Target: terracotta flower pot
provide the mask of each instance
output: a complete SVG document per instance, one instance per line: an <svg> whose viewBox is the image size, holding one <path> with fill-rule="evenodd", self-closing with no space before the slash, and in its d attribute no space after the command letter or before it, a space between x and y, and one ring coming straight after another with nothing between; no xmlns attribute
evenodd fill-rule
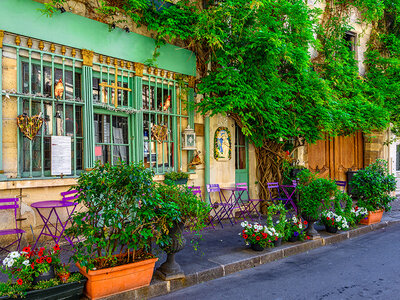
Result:
<svg viewBox="0 0 400 300"><path fill-rule="evenodd" d="M360 220L360 224L367 225L375 224L380 222L382 218L384 210L382 208L381 210L371 211L366 218Z"/></svg>
<svg viewBox="0 0 400 300"><path fill-rule="evenodd" d="M155 264L158 258L153 258L119 266L86 272L86 268L80 266L79 263L76 264L81 274L88 278L85 288L84 293L89 299L95 299L120 293L124 291L132 290L149 285L152 278Z"/></svg>

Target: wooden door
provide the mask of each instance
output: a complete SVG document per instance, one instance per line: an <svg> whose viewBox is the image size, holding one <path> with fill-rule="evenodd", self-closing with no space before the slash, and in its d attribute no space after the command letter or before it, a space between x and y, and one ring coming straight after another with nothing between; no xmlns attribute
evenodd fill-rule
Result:
<svg viewBox="0 0 400 300"><path fill-rule="evenodd" d="M364 164L363 163L363 136L361 132L352 135L343 137L342 136L329 140L323 140L319 141L315 144L308 144L308 168L314 173L319 172L320 176L325 178L329 178L337 180L346 180L346 173L349 169L356 170L363 168Z"/></svg>

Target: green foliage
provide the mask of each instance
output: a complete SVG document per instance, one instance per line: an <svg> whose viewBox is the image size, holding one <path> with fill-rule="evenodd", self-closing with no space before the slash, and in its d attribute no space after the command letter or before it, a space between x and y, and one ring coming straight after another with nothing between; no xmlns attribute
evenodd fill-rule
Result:
<svg viewBox="0 0 400 300"><path fill-rule="evenodd" d="M294 237L298 237L298 240L302 241L306 238L306 234L305 230L307 226L307 221L303 221L299 216L294 216L288 220L285 224L284 231L284 236L283 240L287 241L291 238Z"/></svg>
<svg viewBox="0 0 400 300"><path fill-rule="evenodd" d="M338 190L336 183L332 180L327 179L323 178L318 178L308 170L303 170L299 175L299 183L297 187L298 193L299 191L300 200L298 203L298 207L301 215L306 218L317 220L319 219L322 211L327 210L332 206L332 198Z"/></svg>
<svg viewBox="0 0 400 300"><path fill-rule="evenodd" d="M180 213L178 221L184 222L189 230L194 231L198 231L207 226L209 218L209 213L211 209L208 203L204 202L192 193L188 187L184 186L156 184L156 193L158 194L158 198L167 203L175 203Z"/></svg>
<svg viewBox="0 0 400 300"><path fill-rule="evenodd" d="M368 211L374 211L379 209L383 209L387 211L391 210L390 203L396 198L389 193L395 191L396 187L396 181L394 176L390 174L385 160L378 160L363 170L360 170L354 175L352 183L353 187L353 192L357 200L358 206L366 207Z"/></svg>
<svg viewBox="0 0 400 300"><path fill-rule="evenodd" d="M75 261L88 268L111 266L116 263L113 254L118 249L120 253L141 249L148 248L152 240L158 243L164 243L169 239L163 232L172 227L173 223L181 218L178 205L174 202L166 201L157 193L152 179L153 173L144 167L142 163L123 164L123 163L112 166L108 164L102 165L98 162L92 171L81 174L76 189L80 191L80 195L77 201L87 209L73 214L72 225L68 230L68 235L84 237L79 242L75 243L76 251L72 257Z"/></svg>
<svg viewBox="0 0 400 300"><path fill-rule="evenodd" d="M172 171L170 172L166 172L164 176L165 176L165 180L169 180L173 181L181 179L187 179L189 178L189 174L184 172L178 172Z"/></svg>
<svg viewBox="0 0 400 300"><path fill-rule="evenodd" d="M286 218L288 211L282 203L278 204L273 204L268 207L268 212L266 224L268 228L275 228L278 237L283 238L285 235L285 229L287 222L287 218ZM279 216L277 221L275 222L273 221L273 217L275 216L277 215Z"/></svg>

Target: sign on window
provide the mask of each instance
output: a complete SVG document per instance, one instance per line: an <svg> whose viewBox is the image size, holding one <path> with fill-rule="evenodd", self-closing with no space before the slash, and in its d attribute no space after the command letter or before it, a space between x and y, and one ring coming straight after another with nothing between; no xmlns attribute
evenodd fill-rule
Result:
<svg viewBox="0 0 400 300"><path fill-rule="evenodd" d="M71 136L51 136L51 175L71 175L72 171L71 170Z"/></svg>

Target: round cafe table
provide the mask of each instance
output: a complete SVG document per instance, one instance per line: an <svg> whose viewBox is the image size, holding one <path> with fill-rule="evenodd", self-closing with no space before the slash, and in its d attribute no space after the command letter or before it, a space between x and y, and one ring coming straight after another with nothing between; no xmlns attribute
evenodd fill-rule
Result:
<svg viewBox="0 0 400 300"><path fill-rule="evenodd" d="M68 223L78 203L67 201L61 201L53 200L51 201L43 201L32 203L31 207L36 209L38 213L43 221L44 225L40 233L37 238L33 249L35 249L38 242L41 236L44 235L52 237L52 238L56 244L59 244L60 239L63 238L68 241L70 245L74 246L72 240L65 234L65 230ZM66 211L67 215L66 219L63 221L59 214L60 210ZM51 220L52 216L56 217L55 218L55 222Z"/></svg>

